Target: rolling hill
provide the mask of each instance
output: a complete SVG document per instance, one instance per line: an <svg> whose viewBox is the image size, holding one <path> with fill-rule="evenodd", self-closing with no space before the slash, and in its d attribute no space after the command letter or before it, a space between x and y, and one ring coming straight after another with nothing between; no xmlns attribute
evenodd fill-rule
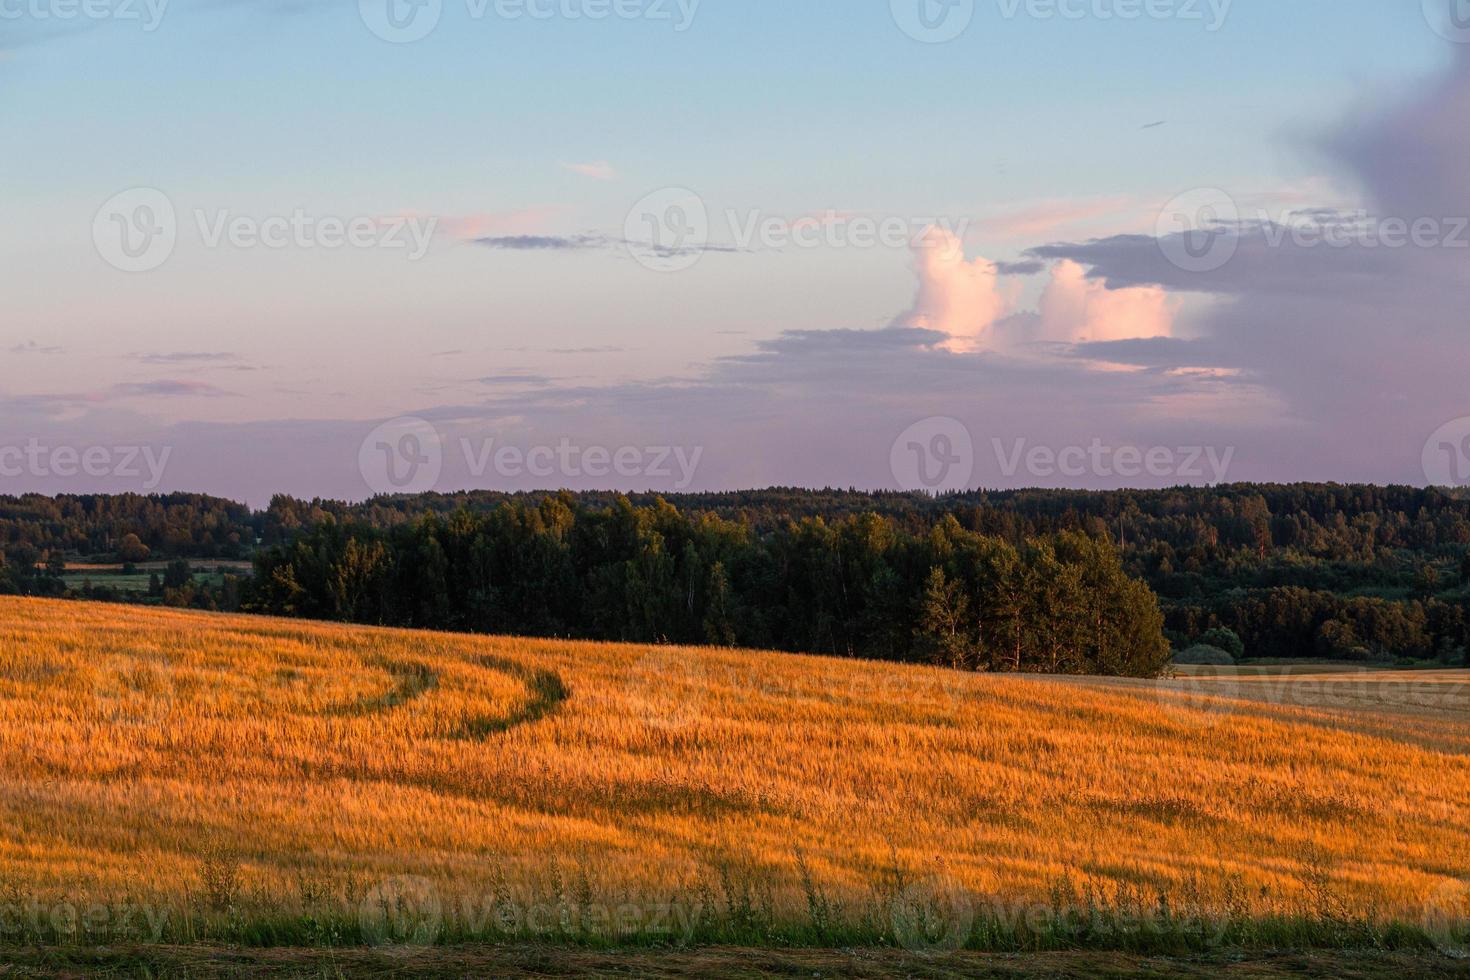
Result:
<svg viewBox="0 0 1470 980"><path fill-rule="evenodd" d="M710 648L641 647L436 634L31 599L0 599L0 923L5 939L221 939L255 945L396 944L507 937L591 943L871 944L930 951L956 948L1185 947L1273 942L1459 944L1470 892L1470 720L1466 672L1346 673L1330 666L1270 674L1229 671L1157 682L963 674L939 669Z"/></svg>

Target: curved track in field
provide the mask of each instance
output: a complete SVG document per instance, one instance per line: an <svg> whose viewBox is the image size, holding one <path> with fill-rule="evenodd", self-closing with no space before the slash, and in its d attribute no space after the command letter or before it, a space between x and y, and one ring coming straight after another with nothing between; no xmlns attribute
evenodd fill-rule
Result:
<svg viewBox="0 0 1470 980"><path fill-rule="evenodd" d="M523 725L535 723L551 714L570 697L570 689L555 671L528 667L509 659L486 655L473 660L477 666L514 677L526 685L527 697L506 714L471 717L447 737L466 740L484 740ZM355 717L391 711L404 706L440 687L440 674L424 664L410 661L378 660L369 665L386 671L396 682L393 688L378 696L364 698L328 709L328 713L336 716Z"/></svg>
<svg viewBox="0 0 1470 980"><path fill-rule="evenodd" d="M375 697L362 699L327 710L329 714L341 716L361 716L389 711L402 706L438 688L440 680L438 673L424 664L405 661L379 660L368 665L384 670L398 682L391 690Z"/></svg>
<svg viewBox="0 0 1470 980"><path fill-rule="evenodd" d="M484 740L523 725L535 723L551 714L570 697L570 690L560 676L553 671L527 667L508 659L491 656L482 656L475 661L484 668L514 676L526 685L529 697L505 716L483 716L468 720L455 735L461 739Z"/></svg>

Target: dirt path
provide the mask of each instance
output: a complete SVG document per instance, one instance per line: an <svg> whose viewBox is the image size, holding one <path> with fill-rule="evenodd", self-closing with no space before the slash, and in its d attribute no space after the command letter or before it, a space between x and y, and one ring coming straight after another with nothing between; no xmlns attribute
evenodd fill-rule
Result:
<svg viewBox="0 0 1470 980"><path fill-rule="evenodd" d="M966 954L929 957L894 951L843 950L779 951L732 949L657 951L596 951L516 946L450 948L408 952L373 950L245 950L192 947L86 950L0 950L0 976L18 977L146 976L156 978L492 977L703 978L870 978L907 977L931 980L962 977L1027 978L1237 978L1243 980L1262 978L1470 978L1470 962L1430 955L1363 952L1218 953L1207 957L1143 957L1117 953Z"/></svg>

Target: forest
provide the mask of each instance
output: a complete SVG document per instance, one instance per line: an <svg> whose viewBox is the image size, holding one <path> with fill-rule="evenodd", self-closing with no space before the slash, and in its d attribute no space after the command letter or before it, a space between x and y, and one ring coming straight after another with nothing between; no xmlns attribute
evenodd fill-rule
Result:
<svg viewBox="0 0 1470 980"><path fill-rule="evenodd" d="M1470 601L1470 500L1436 489L1302 484L1105 492L1061 491L976 492L951 496L789 489L675 496L480 492L379 498L356 504L278 496L263 510L200 495L0 498L0 592L159 602L222 609L248 608L359 621L672 642L726 642L896 659L937 658L985 669L1033 669L1052 661L1045 636L1018 658L994 639L1005 621L995 563L1022 569L1022 579L1053 582L1052 563L1071 564L1082 539L1111 553L1124 575L1144 582L1158 597L1165 635L1176 650L1230 630L1245 657L1464 662ZM62 573L71 560L172 563L156 588L121 594ZM250 580L192 581L186 562L252 558L258 567ZM372 587L325 586L330 577L308 553L349 561L344 584L364 578ZM449 584L441 599L404 576L432 576L442 559ZM468 526L487 540L482 551L462 540Z"/></svg>
<svg viewBox="0 0 1470 980"><path fill-rule="evenodd" d="M889 518L868 514L835 519L807 518L768 533L707 513L685 515L665 501L641 508L621 499L605 509L564 497L505 504L488 513L430 514L386 530L328 520L291 544L261 553L249 607L263 612L373 624L536 636L775 649L884 660L936 662L967 669L1155 676L1170 659L1156 598L1145 585L1127 576L1111 542L1073 531L1026 540L1021 546L965 529L951 516L920 536L900 531Z"/></svg>

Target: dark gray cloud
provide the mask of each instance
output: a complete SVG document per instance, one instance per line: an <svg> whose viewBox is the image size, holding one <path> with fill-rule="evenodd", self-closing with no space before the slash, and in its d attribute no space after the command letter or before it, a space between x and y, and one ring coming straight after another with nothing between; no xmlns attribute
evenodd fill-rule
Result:
<svg viewBox="0 0 1470 980"><path fill-rule="evenodd" d="M566 251L599 250L614 247L621 242L600 235L551 236L519 235L515 236L485 237L474 239L474 243L492 249L526 251Z"/></svg>
<svg viewBox="0 0 1470 980"><path fill-rule="evenodd" d="M0 406L16 415L43 418L64 413L89 412L95 407L129 399L192 397L233 397L234 393L203 382L166 380L118 383L99 391L49 393L37 393L9 396L0 395Z"/></svg>
<svg viewBox="0 0 1470 980"><path fill-rule="evenodd" d="M875 330L840 329L826 330L799 330L786 332L773 339L761 341L757 346L762 353L732 358L737 361L766 360L787 356L863 357L870 352L879 351L925 350L941 343L947 339L946 335L938 331L917 328L889 327Z"/></svg>
<svg viewBox="0 0 1470 980"><path fill-rule="evenodd" d="M1111 288L1160 285L1174 292L1242 296L1266 293L1331 298L1345 286L1355 289L1382 289L1413 275L1424 265L1423 249L1328 244L1331 223L1306 226L1305 246L1294 237L1306 223L1291 225L1274 222L1235 223L1213 229L1213 242L1196 234L1193 249L1218 248L1231 251L1231 258L1219 269L1192 271L1171 258L1184 253L1192 233L1177 233L1159 238L1143 235L1123 235L1077 243L1058 243L1037 247L1027 253L1040 260L1073 260L1089 267L1094 277L1105 279ZM1444 225L1447 234L1454 230L1451 225ZM1368 235L1380 233L1370 228Z"/></svg>
<svg viewBox="0 0 1470 980"><path fill-rule="evenodd" d="M1344 161L1369 190L1380 213L1404 216L1460 216L1470 214L1470 182L1466 178L1470 149L1470 45L1456 48L1454 66L1408 97L1390 98L1360 107L1351 118L1319 138L1320 149L1330 158Z"/></svg>
<svg viewBox="0 0 1470 980"><path fill-rule="evenodd" d="M1046 268L1046 263L1038 259L1030 259L1015 261L999 261L995 263L998 272L1002 275L1033 275L1043 272Z"/></svg>
<svg viewBox="0 0 1470 980"><path fill-rule="evenodd" d="M1127 236L1035 248L1037 258L1079 260L1112 287L1161 284L1172 290L1210 294L1218 301L1196 326L1203 339L1192 342L1144 341L1088 346L1112 360L1157 369L1214 366L1244 371L1283 402L1283 424L1298 428L1301 451L1331 461L1321 472L1302 471L1300 456L1290 450L1275 461L1277 478L1369 472L1377 479L1422 482L1420 460L1424 440L1444 422L1470 415L1465 383L1470 365L1470 180L1470 51L1461 51L1443 75L1389 103L1360 107L1316 139L1315 147L1337 173L1355 182L1366 196L1366 214L1346 214L1321 207L1298 211L1292 222L1356 232L1334 246L1314 235L1299 240L1282 222L1246 220L1216 229L1235 250L1223 267L1206 272L1189 272L1168 261L1180 239ZM1404 241L1401 230L1419 226L1427 232L1421 242Z"/></svg>
<svg viewBox="0 0 1470 980"><path fill-rule="evenodd" d="M605 235L599 232L566 236L524 235L474 238L474 244L498 250L545 252L575 252L623 249L654 258L668 260L709 253L737 254L747 250L735 246L711 243L696 243L683 246L674 246Z"/></svg>
<svg viewBox="0 0 1470 980"><path fill-rule="evenodd" d="M111 398L165 397L222 397L234 394L207 383L173 380L158 380L154 381L115 384L101 398L105 400Z"/></svg>
<svg viewBox="0 0 1470 980"><path fill-rule="evenodd" d="M1084 359L1153 368L1197 367L1202 366L1233 368L1246 366L1233 360L1234 354L1226 347L1212 340L1159 337L1155 338L1080 343L1068 349L1067 354Z"/></svg>
<svg viewBox="0 0 1470 980"><path fill-rule="evenodd" d="M476 383L487 386L511 386L520 385L543 386L553 383L554 379L543 375L527 374L505 374L477 378Z"/></svg>
<svg viewBox="0 0 1470 980"><path fill-rule="evenodd" d="M240 362L241 358L237 354L222 352L179 351L162 353L143 353L132 355L134 359L144 363L157 364L232 364Z"/></svg>

